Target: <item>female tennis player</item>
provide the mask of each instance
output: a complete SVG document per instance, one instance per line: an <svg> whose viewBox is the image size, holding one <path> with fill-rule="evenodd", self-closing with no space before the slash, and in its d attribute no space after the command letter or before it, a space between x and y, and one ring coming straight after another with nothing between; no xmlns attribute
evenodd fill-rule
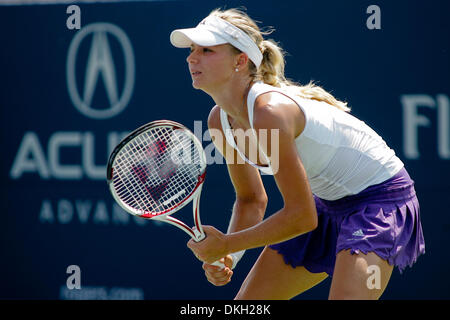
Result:
<svg viewBox="0 0 450 320"><path fill-rule="evenodd" d="M273 41L264 39L265 34L246 13L235 9L215 10L195 28L179 29L172 32L170 38L173 46L191 48L187 61L194 88L202 90L212 97L216 104L209 114L208 125L216 147L226 159L229 175L237 194L228 230L225 234L211 226L204 226L207 238L200 242L189 241L188 246L202 262L208 280L215 285L224 285L231 280L234 267L245 250L265 246L238 293L235 299L290 299L323 281L328 275L333 276L328 299L378 299L386 288L395 265L401 271L407 266L412 266L425 249L418 204L413 182L401 161L376 132L350 114L346 103L340 101L312 82L305 86L288 81L284 75L284 57L282 49ZM259 171L273 175L283 199L283 208L264 219L268 199ZM209 264L222 258L227 267L223 269ZM245 140L238 137L241 132L248 133Z"/></svg>

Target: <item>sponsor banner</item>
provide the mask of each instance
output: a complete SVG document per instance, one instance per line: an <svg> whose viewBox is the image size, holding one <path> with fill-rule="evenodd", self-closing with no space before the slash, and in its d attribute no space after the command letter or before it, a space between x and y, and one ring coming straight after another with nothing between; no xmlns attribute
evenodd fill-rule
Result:
<svg viewBox="0 0 450 320"><path fill-rule="evenodd" d="M106 182L106 165L110 152L129 132L150 121L164 119L177 121L189 127L204 145L208 163L207 176L201 199L202 222L226 231L234 198L234 193L223 159L215 150L207 126L208 113L215 103L204 93L193 89L186 61L188 50L174 48L169 41L169 33L176 28L194 26L215 8L224 5L219 1L200 1L201 6L194 6L192 1L127 2L123 3L76 3L47 6L0 6L0 37L5 48L0 51L0 66L4 77L0 77L1 138L4 154L1 160L2 204L2 255L0 299L160 299L233 298L260 251L248 250L235 273L232 283L219 289L208 284L204 278L201 265L186 247L186 235L171 226L130 216L114 203ZM379 133L405 164L415 182L421 205L427 254L404 276L422 290L410 291L398 273L393 274L394 280L385 294L387 298L426 298L448 298L448 281L445 272L450 266L450 259L444 255L446 242L450 239L450 218L441 202L450 193L450 131L449 44L443 40L450 36L450 29L442 12L448 12L448 2L435 0L429 2L381 1L375 6L370 3L305 2L288 5L272 1L263 0L258 2L230 3L226 7L245 5L250 16L277 29L271 36L287 51L286 76L303 84L313 80L340 99L348 101L353 113ZM272 177L262 175L270 199L266 215L276 212L283 204ZM305 294L306 298L326 299L328 287L324 286ZM79 266L79 287L66 284L76 270L66 273L68 266ZM193 217L187 206L178 213L187 223ZM192 294L192 285L200 288ZM424 23L416 24L418 15ZM437 281L429 280L430 273Z"/></svg>

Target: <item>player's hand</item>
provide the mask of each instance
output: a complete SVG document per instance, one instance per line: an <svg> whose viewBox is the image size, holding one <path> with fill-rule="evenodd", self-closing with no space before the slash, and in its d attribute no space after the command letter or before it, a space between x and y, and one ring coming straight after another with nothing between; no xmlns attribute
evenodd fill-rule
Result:
<svg viewBox="0 0 450 320"><path fill-rule="evenodd" d="M196 242L191 238L187 244L187 245L193 252L196 257L201 261L210 264L224 257L228 254L227 250L226 235L220 231L213 227L205 225L203 226L203 230L206 236L202 241Z"/></svg>
<svg viewBox="0 0 450 320"><path fill-rule="evenodd" d="M216 286L221 286L225 285L230 282L233 274L233 272L231 269L233 261L232 260L232 256L228 255L219 261L225 264L225 268L221 269L221 268L217 266L204 263L202 267L205 271L205 275L208 281L212 284Z"/></svg>

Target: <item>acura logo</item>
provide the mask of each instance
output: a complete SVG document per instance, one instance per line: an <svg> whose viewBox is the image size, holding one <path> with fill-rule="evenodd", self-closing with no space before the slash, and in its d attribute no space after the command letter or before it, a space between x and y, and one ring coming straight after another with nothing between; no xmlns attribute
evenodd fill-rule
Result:
<svg viewBox="0 0 450 320"><path fill-rule="evenodd" d="M90 24L83 28L76 34L71 43L69 48L66 67L66 72L69 95L74 105L80 112L88 117L96 119L106 119L115 116L124 110L128 103L131 97L134 85L135 71L135 67L133 51L130 41L124 31L115 25L107 23L95 23ZM115 62L108 39L108 35L115 37L121 47L124 59L124 83L122 91L118 86ZM94 95L100 81L103 81L103 87L105 88L107 99L110 105L104 106L92 105ZM91 37L91 42L87 60L77 59L78 50L82 41ZM78 88L77 83L76 67L77 63L83 63L80 69L85 70L84 76L84 88Z"/></svg>

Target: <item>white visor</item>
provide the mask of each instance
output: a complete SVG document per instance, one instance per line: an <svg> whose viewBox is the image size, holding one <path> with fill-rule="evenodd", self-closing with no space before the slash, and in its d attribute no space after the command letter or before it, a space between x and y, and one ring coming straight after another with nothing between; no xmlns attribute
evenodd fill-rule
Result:
<svg viewBox="0 0 450 320"><path fill-rule="evenodd" d="M249 59L255 64L257 68L260 66L263 56L260 50L256 44L245 32L228 22L216 16L208 16L194 28L180 29L174 30L170 35L170 41L175 47L182 48L190 47L194 43L200 46L213 46L228 43L248 55Z"/></svg>

